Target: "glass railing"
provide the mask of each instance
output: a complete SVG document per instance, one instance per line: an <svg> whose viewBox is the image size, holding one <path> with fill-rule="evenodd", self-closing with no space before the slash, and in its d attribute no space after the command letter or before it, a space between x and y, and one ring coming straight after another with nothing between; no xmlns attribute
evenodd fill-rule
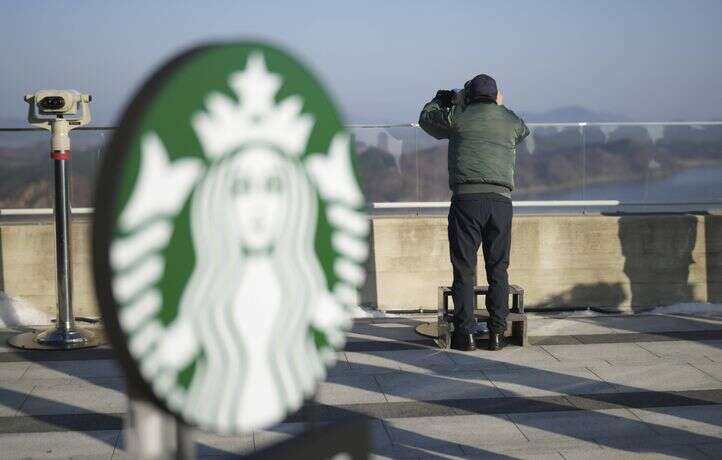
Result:
<svg viewBox="0 0 722 460"><path fill-rule="evenodd" d="M562 209L578 211L620 209L627 211L686 211L722 208L722 122L673 123L589 123L529 124L531 134L517 149L514 200L519 207L538 212L557 212ZM375 209L398 210L409 208L420 211L443 207L450 197L447 169L447 141L436 141L414 125L407 127L372 128L356 127L358 162L362 172L364 191Z"/></svg>
<svg viewBox="0 0 722 460"><path fill-rule="evenodd" d="M0 128L0 209L39 209L51 207L53 188L52 162L49 156L50 133L44 130L25 130ZM93 207L93 195L97 170L105 153L107 143L112 134L113 129L77 129L72 132L71 188L70 194L71 206L75 208Z"/></svg>
<svg viewBox="0 0 722 460"><path fill-rule="evenodd" d="M611 207L637 208L641 210L702 210L722 207L722 122L697 122L693 123L593 123L529 124L532 133L517 149L514 201L519 207L532 208L534 212L557 211L561 208L582 210ZM450 197L447 168L447 143L430 137L414 124L375 126L349 126L355 141L359 173L369 208L374 212L400 212L404 209L442 209ZM0 210L50 208L52 188L51 162L48 156L49 132L36 130L0 128ZM74 208L92 207L96 174L113 131L109 128L79 129L72 133L73 150L71 203Z"/></svg>

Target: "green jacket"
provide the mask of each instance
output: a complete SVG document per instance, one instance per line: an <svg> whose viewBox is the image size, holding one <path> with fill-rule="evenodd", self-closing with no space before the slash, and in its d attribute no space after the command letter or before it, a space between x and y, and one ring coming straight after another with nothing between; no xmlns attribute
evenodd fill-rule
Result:
<svg viewBox="0 0 722 460"><path fill-rule="evenodd" d="M510 110L492 102L479 102L466 105L460 100L450 108L441 107L438 101L435 99L425 105L420 115L419 124L429 134L438 139L449 139L448 156L449 186L454 194L492 192L502 193L508 196L514 187L514 168L516 153L516 146L529 134L529 130L523 121Z"/></svg>

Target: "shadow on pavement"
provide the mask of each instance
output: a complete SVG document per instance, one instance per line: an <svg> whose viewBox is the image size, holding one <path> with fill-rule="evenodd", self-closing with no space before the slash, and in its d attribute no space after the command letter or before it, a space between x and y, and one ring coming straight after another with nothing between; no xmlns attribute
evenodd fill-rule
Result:
<svg viewBox="0 0 722 460"><path fill-rule="evenodd" d="M482 415L513 423L519 428L531 428L572 440L583 440L600 446L620 448L630 451L663 452L665 446L656 447L642 444L635 446L620 447L618 437L600 438L596 435L586 436L562 419L550 421L550 414L571 415L583 411L596 426L627 426L641 435L658 436L663 433L665 438L697 443L720 443L719 437L698 433L691 429L666 426L639 419L628 410L625 417L607 412L589 412L593 410L614 408L629 409L628 400L618 395L648 394L650 390L629 385L614 384L615 390L601 393L585 392L580 395L579 388L593 388L603 384L604 380L568 374L562 370L539 369L523 363L503 363L503 353L532 353L540 347L521 349L511 346L490 359L479 354L448 352L425 346L421 340L406 340L391 327L373 328L366 326L379 320L357 321L357 329L365 340L386 340L390 348L403 348L427 353L404 353L361 351L356 353L380 356L388 354L389 360L400 367L389 372L389 368L375 365L354 363L354 369L332 371L329 382L339 381L339 375L353 376L370 375L376 383L377 391L388 396L409 399L411 403L426 403L440 406L453 411L452 415ZM28 419L35 419L33 426L53 431L77 431L88 425L113 430L121 429L121 414L102 414L6 388L0 391L0 402L25 398L20 408L17 433ZM374 447L373 453L390 456L394 452L431 458L444 458L460 447L465 455L479 457L500 455L492 451L392 426L381 417L382 436L391 439L391 444ZM465 399L444 399L409 398L409 394L386 386L383 390L378 378L389 373L428 381L429 389L456 384L454 372L467 371L485 379L485 384L466 382ZM299 422L312 428L330 419L369 417L363 410L354 410L354 404L339 405L311 404L286 421ZM36 355L24 354L22 358L31 363L48 367L72 378L85 380L95 385L103 385L103 379L91 377L78 366L63 367L63 361L48 361L41 356L49 352L40 352ZM499 397L484 397L491 391L501 392L499 385L512 385L503 387L506 400L516 397L529 407L528 412L522 407L511 414L493 413L488 407L499 402ZM707 406L720 402L662 391L652 392L679 406ZM534 398L510 389L519 383L515 378L526 372L534 377L523 382L527 387L559 393L557 398ZM22 405L53 405L59 412L72 412L67 415L29 415L22 418ZM689 410L684 415L674 414L694 422L722 426L722 418L715 421ZM463 364L444 368L436 367L430 358L441 356L455 363L463 359ZM223 453L228 451L203 444L198 445L207 455L214 452ZM351 388L365 389L350 377L341 383ZM70 352L69 359L83 362L83 355L79 352ZM665 406L659 407L651 403L645 410L662 413ZM564 382L561 389L545 383L560 379ZM484 430L484 425L470 425L469 430ZM504 372L485 373L498 368L502 363ZM401 319L395 321L414 324L418 322ZM412 440L412 443L399 442L400 439ZM120 389L106 383L106 388ZM694 324L694 318L683 319ZM587 368L580 362L580 368Z"/></svg>

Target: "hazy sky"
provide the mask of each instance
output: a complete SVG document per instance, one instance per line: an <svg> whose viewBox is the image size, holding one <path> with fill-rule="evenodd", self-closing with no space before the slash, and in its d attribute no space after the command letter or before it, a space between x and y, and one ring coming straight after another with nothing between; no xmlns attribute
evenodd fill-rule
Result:
<svg viewBox="0 0 722 460"><path fill-rule="evenodd" d="M92 93L96 123L111 123L140 83L161 63L187 47L203 42L251 37L274 41L310 64L339 100L350 122L416 121L421 106L438 88L457 87L477 73L488 73L497 78L508 105L517 111L540 112L567 105L580 105L596 111L619 113L636 120L722 119L722 0L514 1L301 1L4 1L0 5L0 119L24 120L25 105L21 95L43 88L71 88Z"/></svg>

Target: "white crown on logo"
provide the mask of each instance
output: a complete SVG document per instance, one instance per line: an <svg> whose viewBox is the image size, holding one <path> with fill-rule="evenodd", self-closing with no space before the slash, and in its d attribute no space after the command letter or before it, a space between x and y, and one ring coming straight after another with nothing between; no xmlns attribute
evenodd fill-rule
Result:
<svg viewBox="0 0 722 460"><path fill-rule="evenodd" d="M277 104L274 99L282 83L282 78L278 75L267 71L263 55L258 52L249 56L245 70L231 74L229 84L237 96L238 102L220 93L212 93L206 99L207 110L193 115L191 123L208 158L217 159L234 151L241 146L250 143L260 143L273 145L292 157L298 157L304 153L309 136L314 124L314 119L310 114L301 114L303 99L297 95L288 97Z"/></svg>

